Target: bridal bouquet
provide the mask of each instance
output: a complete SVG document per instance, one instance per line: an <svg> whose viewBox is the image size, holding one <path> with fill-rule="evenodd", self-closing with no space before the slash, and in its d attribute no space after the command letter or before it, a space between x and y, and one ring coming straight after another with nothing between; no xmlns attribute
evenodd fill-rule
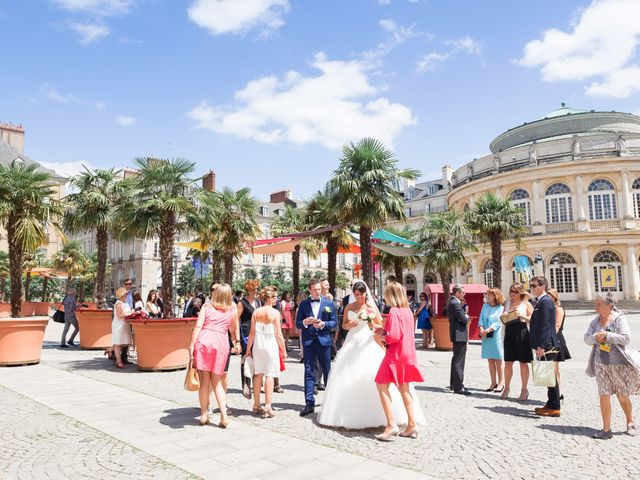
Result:
<svg viewBox="0 0 640 480"><path fill-rule="evenodd" d="M372 310L363 310L365 311L362 311L358 314L358 318L362 321L366 321L368 324L369 329L373 330L372 323L376 318L376 313Z"/></svg>

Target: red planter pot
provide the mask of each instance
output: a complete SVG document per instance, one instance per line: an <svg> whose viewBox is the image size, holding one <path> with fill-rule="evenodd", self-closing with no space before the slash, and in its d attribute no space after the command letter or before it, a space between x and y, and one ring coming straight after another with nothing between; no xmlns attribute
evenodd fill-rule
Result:
<svg viewBox="0 0 640 480"><path fill-rule="evenodd" d="M40 316L49 316L49 311L52 305L48 302L23 302L21 312L23 316L33 316L31 315Z"/></svg>
<svg viewBox="0 0 640 480"><path fill-rule="evenodd" d="M12 304L3 302L1 303L0 304L0 318L7 318L11 316L11 305Z"/></svg>
<svg viewBox="0 0 640 480"><path fill-rule="evenodd" d="M446 351L450 351L453 349L453 345L450 339L449 325L449 321L448 317L440 317L438 316L430 319L433 327L434 337L436 348L436 350Z"/></svg>
<svg viewBox="0 0 640 480"><path fill-rule="evenodd" d="M130 321L134 331L136 348L138 360L138 370L145 371L169 371L187 368L189 358L189 347L193 330L197 319L193 318L159 319L135 320Z"/></svg>
<svg viewBox="0 0 640 480"><path fill-rule="evenodd" d="M46 327L49 321L49 317L31 317L27 318L6 318L0 319L0 366L34 365L40 362L43 340Z"/></svg>
<svg viewBox="0 0 640 480"><path fill-rule="evenodd" d="M78 320L80 335L80 348L90 350L103 349L112 346L112 330L113 310L102 310L87 308L78 308L75 313Z"/></svg>

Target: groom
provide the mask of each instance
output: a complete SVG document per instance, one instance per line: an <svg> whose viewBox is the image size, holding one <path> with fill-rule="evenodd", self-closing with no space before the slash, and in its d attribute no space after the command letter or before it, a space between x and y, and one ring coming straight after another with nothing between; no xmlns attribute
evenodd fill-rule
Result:
<svg viewBox="0 0 640 480"><path fill-rule="evenodd" d="M315 381L314 374L314 368L317 358L323 373L325 386L327 382L330 368L331 344L331 330L335 328L337 322L335 308L333 302L321 296L321 285L319 279L312 279L309 284L310 297L301 302L296 315L296 327L301 330L303 349L305 373L305 406L300 415L305 416L313 412L315 403L314 394Z"/></svg>

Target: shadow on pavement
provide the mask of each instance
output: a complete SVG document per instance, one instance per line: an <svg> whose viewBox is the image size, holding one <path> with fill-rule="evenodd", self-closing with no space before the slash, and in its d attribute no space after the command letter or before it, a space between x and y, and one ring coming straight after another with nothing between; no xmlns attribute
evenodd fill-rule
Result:
<svg viewBox="0 0 640 480"><path fill-rule="evenodd" d="M62 368L74 371L108 371L116 373L146 373L138 371L135 364L126 364L124 369L119 369L115 367L114 363L106 358L102 359L99 358L95 359L83 359L67 361L63 361L59 364Z"/></svg>
<svg viewBox="0 0 640 480"><path fill-rule="evenodd" d="M570 425L544 424L535 426L538 428L567 435L581 436L590 437L594 434L600 431L600 429L590 427Z"/></svg>
<svg viewBox="0 0 640 480"><path fill-rule="evenodd" d="M200 413L200 409L197 407L183 407L162 411L166 415L160 418L159 423L168 426L173 429L181 429L188 425L198 424L198 417Z"/></svg>
<svg viewBox="0 0 640 480"><path fill-rule="evenodd" d="M491 412L500 414L525 418L537 419L541 417L539 417L531 410L527 410L519 408L508 406L496 406L492 407L480 406L476 406L475 409L487 410Z"/></svg>

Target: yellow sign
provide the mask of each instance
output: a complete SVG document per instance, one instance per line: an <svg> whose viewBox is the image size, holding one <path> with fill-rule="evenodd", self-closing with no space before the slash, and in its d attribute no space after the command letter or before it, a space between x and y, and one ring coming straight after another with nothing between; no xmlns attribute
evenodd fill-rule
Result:
<svg viewBox="0 0 640 480"><path fill-rule="evenodd" d="M617 281L616 270L613 268L601 268L600 271L600 283L601 287L606 288L617 288Z"/></svg>

